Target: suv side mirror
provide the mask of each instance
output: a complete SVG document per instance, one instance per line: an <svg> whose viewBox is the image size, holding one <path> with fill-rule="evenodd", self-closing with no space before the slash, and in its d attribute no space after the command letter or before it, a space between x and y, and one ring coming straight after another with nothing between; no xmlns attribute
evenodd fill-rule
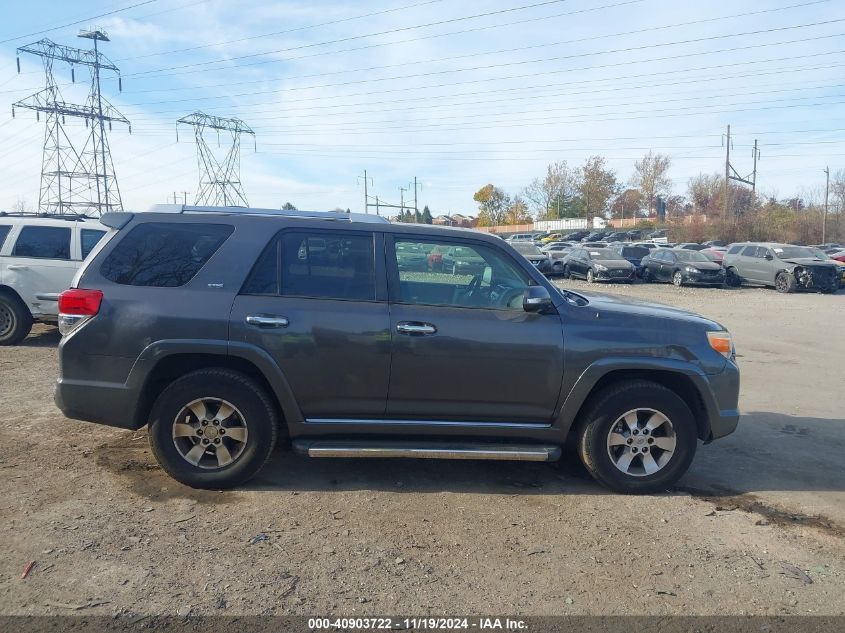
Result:
<svg viewBox="0 0 845 633"><path fill-rule="evenodd" d="M530 286L525 289L523 296L523 309L527 312L541 312L551 307L552 303L551 297L547 289L542 286Z"/></svg>
<svg viewBox="0 0 845 633"><path fill-rule="evenodd" d="M765 259L770 261L773 260L773 257L771 253L766 253L765 255Z"/></svg>

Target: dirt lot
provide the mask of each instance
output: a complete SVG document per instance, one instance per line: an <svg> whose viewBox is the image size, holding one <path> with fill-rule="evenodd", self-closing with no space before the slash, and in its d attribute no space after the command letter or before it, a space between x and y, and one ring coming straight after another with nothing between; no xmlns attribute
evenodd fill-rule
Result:
<svg viewBox="0 0 845 633"><path fill-rule="evenodd" d="M308 460L280 452L250 486L234 492L197 492L171 481L153 462L144 432L134 433L65 420L52 404L52 385L56 372L56 330L39 326L22 347L0 349L0 447L0 614L399 614L519 613L524 614L844 614L845 610L845 340L842 329L845 296L791 295L752 289L729 291L636 285L606 289L693 309L721 322L733 331L743 372L742 425L734 436L701 448L692 469L675 492L647 497L626 497L605 493L577 466L451 462ZM31 560L37 561L25 580L20 573Z"/></svg>

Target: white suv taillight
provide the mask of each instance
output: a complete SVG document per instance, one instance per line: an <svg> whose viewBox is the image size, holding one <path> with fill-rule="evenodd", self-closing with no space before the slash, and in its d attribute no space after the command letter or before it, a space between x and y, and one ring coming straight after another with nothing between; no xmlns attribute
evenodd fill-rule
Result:
<svg viewBox="0 0 845 633"><path fill-rule="evenodd" d="M66 335L96 315L99 311L103 295L102 291L82 289L69 289L59 295L58 305L59 313L58 321L61 334Z"/></svg>

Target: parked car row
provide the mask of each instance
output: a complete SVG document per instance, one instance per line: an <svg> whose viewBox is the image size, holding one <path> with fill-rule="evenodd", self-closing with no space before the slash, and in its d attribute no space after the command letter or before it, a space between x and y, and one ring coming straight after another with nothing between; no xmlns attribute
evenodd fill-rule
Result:
<svg viewBox="0 0 845 633"><path fill-rule="evenodd" d="M586 279L590 283L598 281L631 283L638 279L648 282L667 282L675 285L738 286L743 284L769 286L786 293L802 290L830 293L845 285L845 252L834 244L810 247L770 243L743 243L724 246L722 242L667 244L648 242L580 242L559 240L550 242L539 248L531 242L511 242L522 252L531 254L538 269L547 275Z"/></svg>

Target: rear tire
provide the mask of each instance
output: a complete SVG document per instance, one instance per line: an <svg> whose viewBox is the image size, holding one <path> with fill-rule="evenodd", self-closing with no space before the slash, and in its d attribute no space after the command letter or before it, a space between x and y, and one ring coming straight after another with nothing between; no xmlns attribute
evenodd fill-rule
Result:
<svg viewBox="0 0 845 633"><path fill-rule="evenodd" d="M691 465L697 446L697 427L691 411L676 393L656 383L640 380L631 380L614 385L598 393L581 419L577 441L579 455L584 465L596 481L617 492L629 494L645 494L663 491L675 484ZM627 421L633 412L638 412L632 418L640 430L635 436ZM649 433L642 431L654 424ZM660 447L671 448L671 452Z"/></svg>
<svg viewBox="0 0 845 633"><path fill-rule="evenodd" d="M591 284L596 282L595 281L595 275L592 269L593 268L591 268L587 270L586 277L586 281Z"/></svg>
<svg viewBox="0 0 845 633"><path fill-rule="evenodd" d="M217 489L234 487L245 482L256 474L268 460L277 441L279 423L274 405L264 390L250 378L238 372L221 368L199 370L182 376L165 388L154 404L149 421L149 440L153 453L161 467L174 479L191 487ZM228 415L222 413L225 404L234 411ZM213 419L219 417L218 424Z"/></svg>
<svg viewBox="0 0 845 633"><path fill-rule="evenodd" d="M792 274L785 272L780 272L775 279L775 287L778 293L794 293L797 287L797 282L795 278Z"/></svg>
<svg viewBox="0 0 845 633"><path fill-rule="evenodd" d="M25 339L32 329L33 321L31 313L18 297L5 292L0 292L0 346L9 346L16 345Z"/></svg>

